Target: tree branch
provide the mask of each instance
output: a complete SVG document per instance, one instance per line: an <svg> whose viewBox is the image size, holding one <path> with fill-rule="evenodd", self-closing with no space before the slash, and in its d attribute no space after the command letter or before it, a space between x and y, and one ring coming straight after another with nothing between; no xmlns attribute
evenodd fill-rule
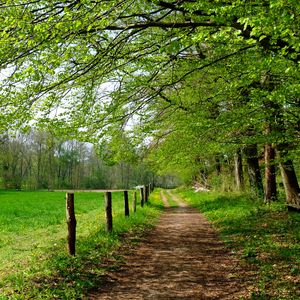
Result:
<svg viewBox="0 0 300 300"><path fill-rule="evenodd" d="M88 31L86 30L82 30L78 32L79 34L94 33L105 30L120 31L127 31L133 29L159 28L168 29L168 28L172 29L177 28L187 28L208 27L218 27L225 26L225 24L218 24L210 21L204 22L177 22L179 23L173 22L160 22L152 21L150 22L145 22L130 24L125 26L111 25L108 26L104 28L93 28Z"/></svg>

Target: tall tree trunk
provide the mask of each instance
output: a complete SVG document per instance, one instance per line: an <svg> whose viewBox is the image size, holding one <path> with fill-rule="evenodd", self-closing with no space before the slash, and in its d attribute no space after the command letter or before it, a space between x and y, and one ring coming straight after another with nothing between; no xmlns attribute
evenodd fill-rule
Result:
<svg viewBox="0 0 300 300"><path fill-rule="evenodd" d="M288 150L289 146L287 143L283 143L279 145L278 144L277 148L280 160L280 167L281 175L285 191L287 204L292 204L296 205L300 208L300 190L299 185L294 167L292 159L288 156Z"/></svg>
<svg viewBox="0 0 300 300"><path fill-rule="evenodd" d="M272 201L277 200L276 172L275 158L276 154L275 149L272 144L272 132L276 132L280 131L279 124L282 123L278 121L282 119L282 113L281 108L277 102L266 98L262 100L264 104L265 122L265 130L266 142L264 151L265 167L265 194L264 201L267 203ZM261 88L269 92L272 92L276 86L276 80L271 72L269 70L262 73L261 82Z"/></svg>
<svg viewBox="0 0 300 300"><path fill-rule="evenodd" d="M243 151L246 157L247 166L250 186L251 190L261 197L263 196L263 186L261 174L259 166L258 156L257 145L255 144L250 144L245 147Z"/></svg>
<svg viewBox="0 0 300 300"><path fill-rule="evenodd" d="M292 160L288 160L280 163L280 168L286 196L286 202L289 204L294 204L300 207L300 190L298 182L293 164Z"/></svg>
<svg viewBox="0 0 300 300"><path fill-rule="evenodd" d="M274 147L269 143L268 142L265 146L265 150L264 154L265 158L265 191L264 200L266 203L277 200L277 193L276 178L276 174L275 155L276 155Z"/></svg>
<svg viewBox="0 0 300 300"><path fill-rule="evenodd" d="M238 191L243 191L244 189L244 179L242 161L242 157L241 150L239 147L236 152L234 158L234 162L235 178L236 186Z"/></svg>
<svg viewBox="0 0 300 300"><path fill-rule="evenodd" d="M280 164L280 169L284 187L286 196L286 201L288 204L292 204L296 205L300 207L300 190L299 185L294 167L293 162L291 159L285 159L286 154L287 156L287 151L281 151L280 154L281 161Z"/></svg>

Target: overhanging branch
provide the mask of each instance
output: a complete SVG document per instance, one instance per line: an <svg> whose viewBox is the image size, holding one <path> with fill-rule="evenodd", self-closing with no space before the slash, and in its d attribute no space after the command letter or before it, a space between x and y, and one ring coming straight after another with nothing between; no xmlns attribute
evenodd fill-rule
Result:
<svg viewBox="0 0 300 300"><path fill-rule="evenodd" d="M160 22L153 21L149 22L135 23L124 26L114 25L110 25L106 27L102 28L92 28L89 30L83 30L79 31L79 34L93 33L98 32L105 30L105 31L109 30L114 31L127 31L133 29L137 29L158 28L168 29L181 28L187 28L208 27L218 27L225 26L225 24L220 24L209 21L205 22Z"/></svg>

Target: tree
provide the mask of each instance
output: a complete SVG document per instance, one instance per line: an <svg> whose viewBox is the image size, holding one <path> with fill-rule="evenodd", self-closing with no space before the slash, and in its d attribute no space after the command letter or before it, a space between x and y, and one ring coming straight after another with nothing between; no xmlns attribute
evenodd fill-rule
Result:
<svg viewBox="0 0 300 300"><path fill-rule="evenodd" d="M244 179L243 170L242 157L240 148L238 148L234 156L235 170L235 179L238 192L239 191L243 191L244 189Z"/></svg>
<svg viewBox="0 0 300 300"><path fill-rule="evenodd" d="M235 149L249 144L244 133L253 128L252 145L261 143L266 111L264 104L266 100L279 104L279 108L284 108L283 122L293 123L291 131L275 132L281 144L296 144L292 152L300 146L294 137L298 136L299 107L297 103L299 96L299 23L298 12L300 8L298 1L283 2L279 0L269 2L257 0L253 1L136 1L133 7L130 1L58 1L54 3L44 0L36 2L20 0L16 2L6 1L2 4L0 32L4 46L0 52L0 63L5 73L2 83L0 97L3 104L1 127L5 129L10 125L21 126L32 118L41 123L50 123L57 132L95 142L111 133L111 124L125 125L140 122L142 129L137 132L143 132L149 136L154 134L160 121L165 123L166 133L173 129L167 122L173 121L178 110L182 111L178 124L188 122L191 127L184 126L184 139L193 129L193 121L197 122L197 134L191 135L196 139L187 139L194 144L203 134L213 155L220 153L221 145L235 143ZM280 77L275 89L264 89L261 84L261 78L267 71ZM198 151L190 151L194 162ZM104 84L109 82L109 88L104 92ZM190 144L186 148L197 148Z"/></svg>

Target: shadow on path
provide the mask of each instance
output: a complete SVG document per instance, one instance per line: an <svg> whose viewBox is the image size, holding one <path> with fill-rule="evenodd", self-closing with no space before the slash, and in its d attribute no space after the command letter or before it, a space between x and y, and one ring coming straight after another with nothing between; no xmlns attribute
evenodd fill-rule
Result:
<svg viewBox="0 0 300 300"><path fill-rule="evenodd" d="M105 277L103 284L98 291L90 295L89 299L194 299L237 299L243 296L247 296L247 291L242 280L232 274L238 272L238 262L233 256L229 254L224 245L220 240L217 233L213 230L209 222L197 211L184 204L182 200L171 193L167 194L174 202L178 203L178 207L169 207L166 194L161 194L166 208L153 232L143 239L139 245L125 258L126 263L117 271L108 273Z"/></svg>

